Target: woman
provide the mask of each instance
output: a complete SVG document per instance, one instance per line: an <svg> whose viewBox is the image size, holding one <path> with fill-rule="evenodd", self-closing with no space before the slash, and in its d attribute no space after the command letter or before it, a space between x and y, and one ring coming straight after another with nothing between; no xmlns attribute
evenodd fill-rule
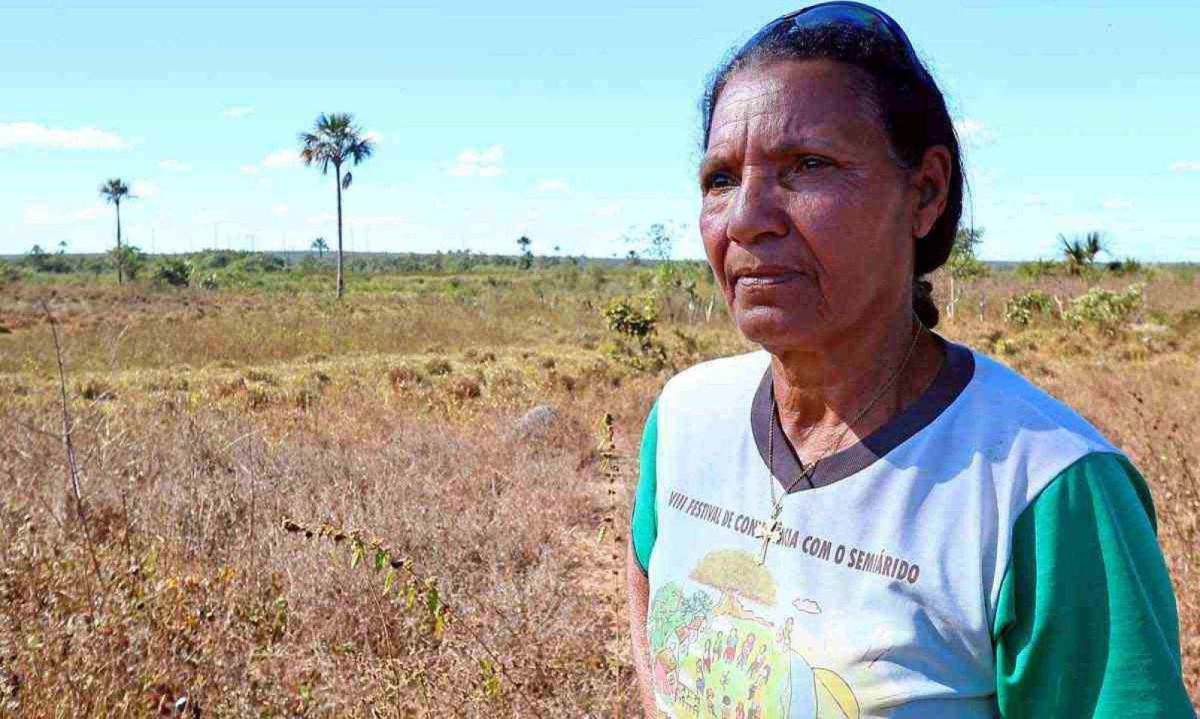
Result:
<svg viewBox="0 0 1200 719"><path fill-rule="evenodd" d="M701 232L709 262L738 329L765 351L703 363L669 380L646 422L632 523L629 580L636 663L649 716L722 716L732 704L760 717L977 717L1193 716L1182 680L1175 600L1156 536L1150 493L1126 457L1079 416L998 363L932 333L939 318L923 276L946 262L962 212L963 178L960 149L941 93L894 19L856 3L826 3L784 17L768 25L716 72L704 101ZM736 636L758 648L754 662L738 662L721 640ZM675 631L694 622L704 634L682 643Z"/></svg>

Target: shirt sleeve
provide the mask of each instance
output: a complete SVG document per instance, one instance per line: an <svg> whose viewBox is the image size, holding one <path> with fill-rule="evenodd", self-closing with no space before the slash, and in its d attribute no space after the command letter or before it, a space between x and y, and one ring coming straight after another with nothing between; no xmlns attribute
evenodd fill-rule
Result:
<svg viewBox="0 0 1200 719"><path fill-rule="evenodd" d="M1153 503L1143 478L1123 455L1094 452L1065 469L1021 514L1014 528L1010 563L1001 585L993 628L998 706L1002 717L1194 718L1182 677L1177 609L1168 572L1157 540Z"/></svg>
<svg viewBox="0 0 1200 719"><path fill-rule="evenodd" d="M656 489L657 426L657 413L658 405L656 400L650 411L644 427L639 455L639 475L632 512L630 534L635 556L643 572L647 574L652 549L657 536Z"/></svg>

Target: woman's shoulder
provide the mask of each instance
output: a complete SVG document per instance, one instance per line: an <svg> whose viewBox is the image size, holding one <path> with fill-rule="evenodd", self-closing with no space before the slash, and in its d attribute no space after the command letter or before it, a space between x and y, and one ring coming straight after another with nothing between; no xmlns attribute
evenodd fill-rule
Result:
<svg viewBox="0 0 1200 719"><path fill-rule="evenodd" d="M964 461L975 458L1001 494L1011 494L1018 508L1032 499L1066 469L1082 459L1099 454L1124 455L1096 427L1077 411L1004 364L980 352L969 350L974 358L974 376L931 437L935 444L958 448L951 454L964 454Z"/></svg>
<svg viewBox="0 0 1200 719"><path fill-rule="evenodd" d="M1068 438L1073 445L1095 451L1116 451L1113 446L1100 430L1079 412L1010 367L987 355L973 349L968 349L973 356L975 369L973 378L969 386L970 398L979 410L986 410L987 415L1000 424L1024 429L1032 433L1054 433L1058 442Z"/></svg>

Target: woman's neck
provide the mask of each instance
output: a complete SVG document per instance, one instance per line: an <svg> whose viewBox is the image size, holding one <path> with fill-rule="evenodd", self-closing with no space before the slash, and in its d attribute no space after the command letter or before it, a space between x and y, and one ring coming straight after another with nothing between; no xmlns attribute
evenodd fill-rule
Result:
<svg viewBox="0 0 1200 719"><path fill-rule="evenodd" d="M799 350L781 352L775 355L772 365L773 383L778 413L785 434L805 464L851 445L880 427L918 397L934 379L944 359L941 345L930 333L921 329L912 315L905 315L903 319L888 323L886 327L847 333L815 351ZM855 424L847 431L847 422Z"/></svg>

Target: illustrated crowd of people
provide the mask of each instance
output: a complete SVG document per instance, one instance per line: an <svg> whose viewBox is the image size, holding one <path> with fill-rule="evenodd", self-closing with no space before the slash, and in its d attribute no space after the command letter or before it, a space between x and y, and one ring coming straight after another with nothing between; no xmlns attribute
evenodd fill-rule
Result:
<svg viewBox="0 0 1200 719"><path fill-rule="evenodd" d="M711 715L726 719L761 719L762 713L760 691L771 680L772 666L768 659L768 642L760 642L756 634L749 632L740 637L737 626L727 631L718 631L715 635L705 639L703 650L697 663L696 676L696 691ZM744 698L732 696L727 692L731 672L736 668L745 674L749 681L749 687Z"/></svg>

